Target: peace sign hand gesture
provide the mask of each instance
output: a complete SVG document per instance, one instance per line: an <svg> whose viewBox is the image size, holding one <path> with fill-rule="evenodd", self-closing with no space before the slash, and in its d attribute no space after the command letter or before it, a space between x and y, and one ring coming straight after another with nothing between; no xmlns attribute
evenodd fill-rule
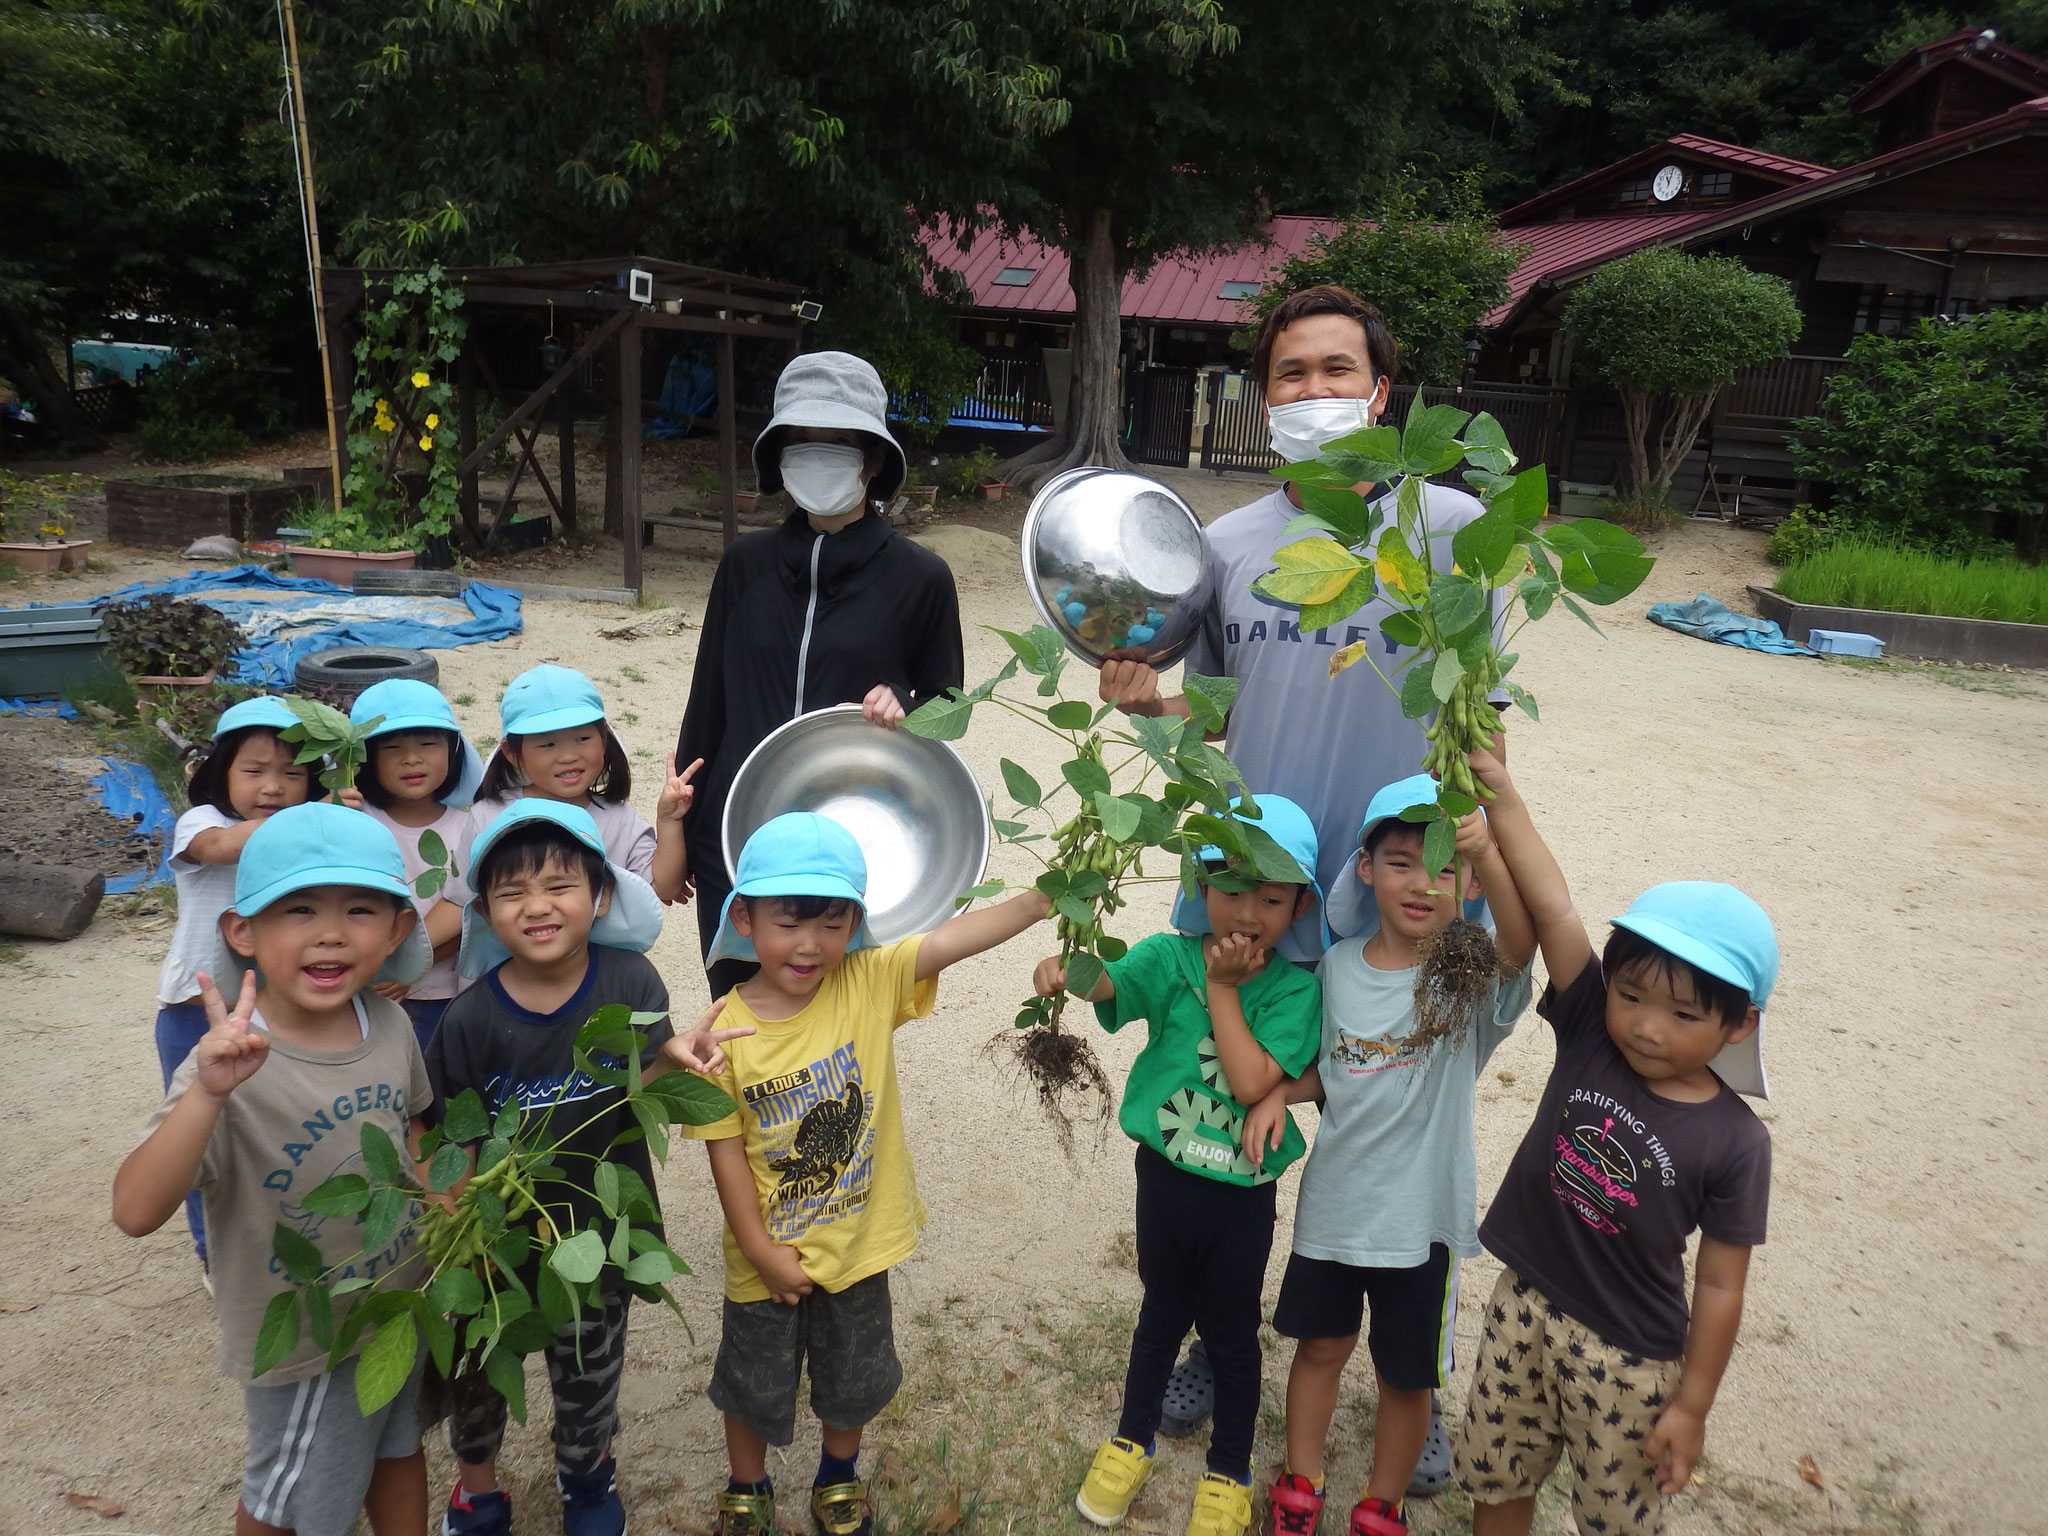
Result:
<svg viewBox="0 0 2048 1536"><path fill-rule="evenodd" d="M210 1026L196 1048L196 1085L211 1098L223 1100L258 1070L266 1060L270 1042L268 1035L251 1027L258 993L254 970L244 973L241 990L234 1009L230 1011L211 977L201 972L198 979Z"/></svg>
<svg viewBox="0 0 2048 1536"><path fill-rule="evenodd" d="M703 766L703 759L697 759L679 775L676 771L676 753L672 750L665 753L666 775L658 800L656 816L681 822L694 800L695 788L689 781Z"/></svg>

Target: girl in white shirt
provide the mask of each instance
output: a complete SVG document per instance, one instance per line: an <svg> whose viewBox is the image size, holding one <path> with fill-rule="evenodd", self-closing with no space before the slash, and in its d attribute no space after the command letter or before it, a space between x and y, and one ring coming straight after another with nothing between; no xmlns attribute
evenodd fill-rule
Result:
<svg viewBox="0 0 2048 1536"><path fill-rule="evenodd" d="M281 698L265 695L235 705L221 714L212 734L212 748L193 773L186 790L191 806L175 823L170 862L176 885L178 917L171 944L160 973L155 1037L164 1086L207 1031L208 1019L200 995L199 975L215 970L219 917L233 903L236 871L244 843L269 815L310 798L312 767L296 763L297 748L280 740L279 733L297 722ZM204 1266L207 1255L199 1198L195 1191L185 1202L195 1250Z"/></svg>

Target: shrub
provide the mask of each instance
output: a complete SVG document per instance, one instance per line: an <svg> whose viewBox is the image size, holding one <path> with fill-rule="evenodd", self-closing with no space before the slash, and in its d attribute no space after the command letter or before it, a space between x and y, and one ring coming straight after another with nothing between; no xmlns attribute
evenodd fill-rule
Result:
<svg viewBox="0 0 2048 1536"><path fill-rule="evenodd" d="M1806 504L1799 504L1771 533L1766 548L1766 558L1774 564L1784 566L1818 553L1829 546L1839 535L1840 530L1831 517Z"/></svg>
<svg viewBox="0 0 2048 1536"><path fill-rule="evenodd" d="M138 435L145 458L178 462L200 461L231 456L244 450L252 442L282 437L290 423L289 406L261 365L260 357L231 331L205 335L194 343L191 356L175 358L141 383Z"/></svg>
<svg viewBox="0 0 2048 1536"><path fill-rule="evenodd" d="M1873 540L1966 557L2012 545L2032 559L2044 550L2043 481L2048 475L2048 309L1996 311L1957 321L1925 319L1903 337L1862 336L1849 348L1846 366L1830 380L1817 417L1799 421L1798 467L1831 491L1834 515L1844 526Z"/></svg>
<svg viewBox="0 0 2048 1536"><path fill-rule="evenodd" d="M245 641L241 628L218 610L198 601L183 601L163 592L107 604L102 607L104 637L118 667L129 676L196 676L223 668Z"/></svg>
<svg viewBox="0 0 2048 1536"><path fill-rule="evenodd" d="M939 473L938 479L945 488L959 496L972 496L979 487L994 476L997 460L993 451L984 445L946 464Z"/></svg>
<svg viewBox="0 0 2048 1536"><path fill-rule="evenodd" d="M1799 603L2027 623L2048 623L2048 570L2000 558L1953 560L1920 551L1843 539L1786 566L1776 584L1779 594Z"/></svg>
<svg viewBox="0 0 2048 1536"><path fill-rule="evenodd" d="M947 424L952 413L973 393L983 367L982 356L959 341L955 320L940 302L921 294L900 291L866 302L853 294L830 306L818 330L817 345L849 351L874 365L888 391L895 430L910 444L929 446Z"/></svg>
<svg viewBox="0 0 2048 1536"><path fill-rule="evenodd" d="M1787 282L1722 256L1691 257L1673 250L1647 249L1600 268L1580 284L1563 314L1586 371L1613 386L1620 396L1631 456L1629 489L1666 491L1693 445L1720 389L1743 370L1784 355L1802 327L1801 313ZM1654 463L1650 452L1653 435L1659 440Z"/></svg>

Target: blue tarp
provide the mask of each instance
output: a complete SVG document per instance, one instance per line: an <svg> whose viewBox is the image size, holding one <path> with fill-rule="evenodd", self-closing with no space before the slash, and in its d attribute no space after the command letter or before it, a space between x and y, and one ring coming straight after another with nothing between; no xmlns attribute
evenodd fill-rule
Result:
<svg viewBox="0 0 2048 1536"><path fill-rule="evenodd" d="M41 716L49 716L66 720L77 719L77 710L67 702L60 700L38 700L32 701L20 698L0 698L0 714L16 713Z"/></svg>
<svg viewBox="0 0 2048 1536"><path fill-rule="evenodd" d="M511 637L522 630L519 593L473 581L459 598L414 595L364 596L324 580L280 575L254 564L132 585L108 594L101 602L139 597L159 592L198 597L244 626L253 643L235 656L234 680L265 688L290 687L297 660L311 652L340 646L367 645L423 649L448 648Z"/></svg>
<svg viewBox="0 0 2048 1536"><path fill-rule="evenodd" d="M1659 603L1648 608L1647 618L1662 626L1703 640L1775 654L1813 656L1817 652L1789 640L1776 622L1737 614L1709 594L1701 593L1687 603Z"/></svg>
<svg viewBox="0 0 2048 1536"><path fill-rule="evenodd" d="M158 852L154 864L127 875L107 880L106 891L111 894L129 892L150 884L170 883L174 877L168 867L172 837L178 815L159 788L152 774L144 766L121 759L101 757L106 770L89 781L97 799L116 817L138 817L137 835L152 839Z"/></svg>

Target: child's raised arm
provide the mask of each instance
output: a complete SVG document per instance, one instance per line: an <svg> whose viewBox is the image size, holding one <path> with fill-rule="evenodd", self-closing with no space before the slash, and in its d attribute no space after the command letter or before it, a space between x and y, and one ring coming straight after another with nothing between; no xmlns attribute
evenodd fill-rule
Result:
<svg viewBox="0 0 2048 1536"><path fill-rule="evenodd" d="M186 1091L149 1136L123 1162L114 1180L112 1210L115 1225L125 1234L136 1238L154 1232L178 1209L195 1186L208 1143L229 1095L267 1060L268 1036L249 1027L256 1006L257 986L253 970L246 973L235 1010L229 1012L211 978L203 973L198 979L211 1026L196 1047L197 1071Z"/></svg>
<svg viewBox="0 0 2048 1536"><path fill-rule="evenodd" d="M1065 968L1060 956L1049 956L1040 962L1034 971L1034 989L1037 995L1045 997L1057 997L1066 990ZM1087 995L1085 1000L1091 1003L1108 1001L1116 996L1116 986L1106 967L1094 987Z"/></svg>
<svg viewBox="0 0 2048 1536"><path fill-rule="evenodd" d="M701 757L677 774L675 752L666 753L666 775L658 800L654 827L657 843L649 882L665 905L689 900L693 892L689 875L683 822L694 800L695 788L689 781L704 765Z"/></svg>
<svg viewBox="0 0 2048 1536"><path fill-rule="evenodd" d="M1594 954L1591 941L1575 909L1562 871L1542 838L1503 763L1488 751L1473 751L1468 757L1476 777L1495 795L1486 810L1492 836L1534 930L1552 988L1560 994L1572 986Z"/></svg>
<svg viewBox="0 0 2048 1536"><path fill-rule="evenodd" d="M1051 899L1034 888L995 906L961 913L926 935L919 949L915 973L916 981L926 980L959 961L999 945L1019 935L1051 913Z"/></svg>
<svg viewBox="0 0 2048 1536"><path fill-rule="evenodd" d="M1457 850L1479 877L1480 887L1494 921L1496 951L1503 964L1519 975L1527 966L1536 949L1535 927L1510 870L1502 857L1485 813L1476 811L1459 822L1456 843Z"/></svg>

